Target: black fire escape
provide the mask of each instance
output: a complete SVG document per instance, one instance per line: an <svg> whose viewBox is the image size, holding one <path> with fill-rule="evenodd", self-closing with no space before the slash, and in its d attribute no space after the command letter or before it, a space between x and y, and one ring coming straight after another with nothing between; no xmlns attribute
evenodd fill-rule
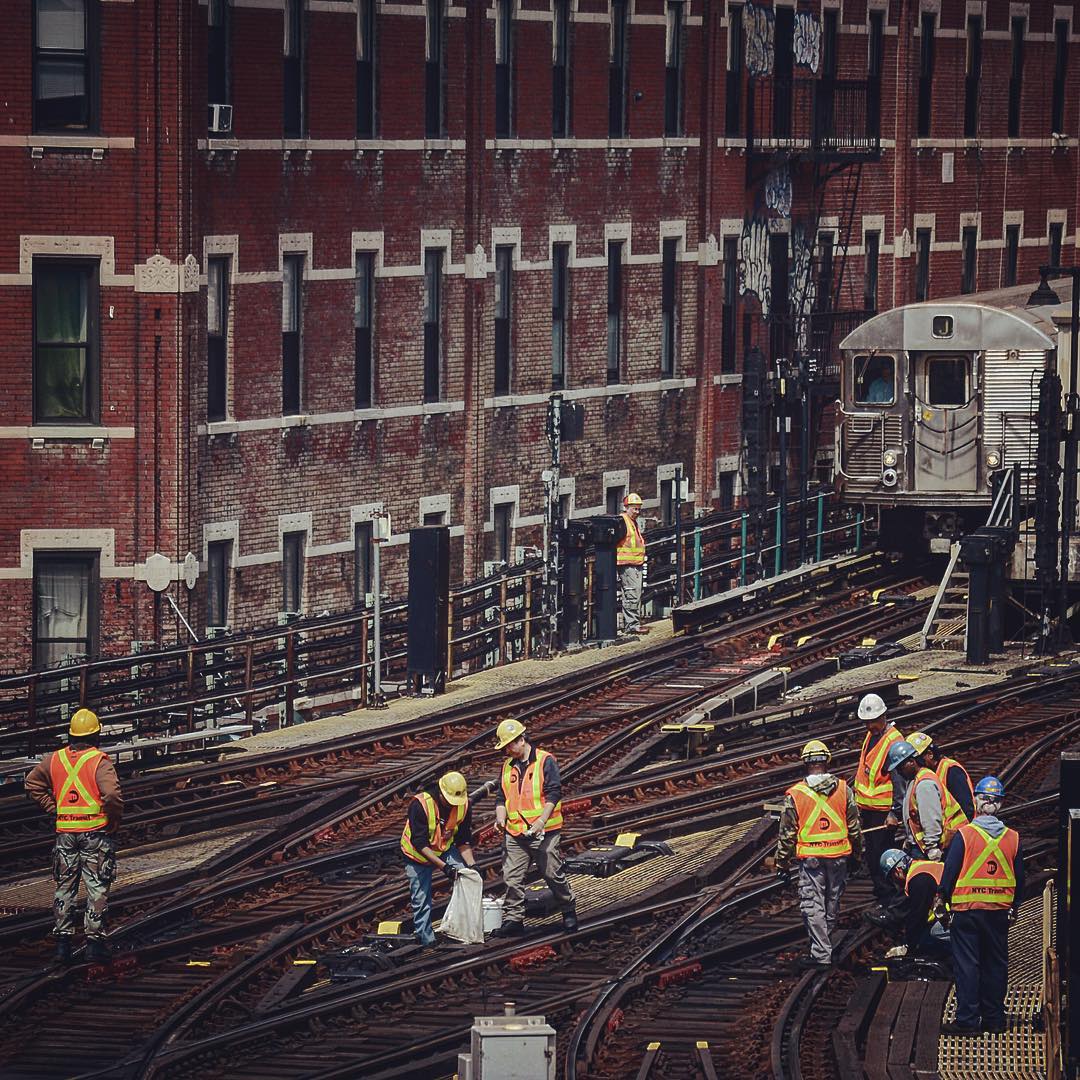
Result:
<svg viewBox="0 0 1080 1080"><path fill-rule="evenodd" d="M795 273L794 255L786 235L769 233L770 306L756 348L749 349L744 368L743 427L748 480L746 496L755 534L761 536L770 485L778 496L789 493L789 461L798 438L798 489L801 499L800 560L807 558L807 497L825 406L837 398L840 387L839 341L874 312L868 309L863 286L845 278L848 247L862 242L856 212L863 163L880 157L881 61L872 44L868 79L843 80L836 77L835 26L826 25L820 75L795 77L790 25L784 26L784 9L777 10L772 74L748 78L745 95L747 186L760 205L766 179L786 170L791 180L793 237L801 226L803 273ZM819 228L825 212L838 218L835 240ZM769 464L776 449L780 466L774 485L769 484Z"/></svg>

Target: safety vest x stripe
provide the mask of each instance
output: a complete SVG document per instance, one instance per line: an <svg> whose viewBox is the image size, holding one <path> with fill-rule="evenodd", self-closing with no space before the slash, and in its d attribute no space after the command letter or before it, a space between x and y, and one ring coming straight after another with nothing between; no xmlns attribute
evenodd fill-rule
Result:
<svg viewBox="0 0 1080 1080"><path fill-rule="evenodd" d="M850 854L852 850L846 821L847 793L846 784L841 780L836 789L827 797L802 781L789 789L798 813L799 823L795 854L800 858L813 856L824 857L840 857Z"/></svg>
<svg viewBox="0 0 1080 1080"><path fill-rule="evenodd" d="M91 793L84 781L84 766L95 770L104 753L95 747L83 751L73 762L69 748L63 748L55 753L54 760L63 770L63 776L57 788L55 771L53 775L54 797L57 807L57 830L62 831L90 831L107 826L107 817L103 814L98 794ZM74 789L77 797L74 801L68 798Z"/></svg>
<svg viewBox="0 0 1080 1080"><path fill-rule="evenodd" d="M995 838L979 825L971 824L961 829L965 844L965 856L959 877L953 890L953 907L959 911L976 905L1005 908L1011 906L1015 897L1016 881L1014 862L1017 850L1017 836L1010 828ZM979 873L992 861L999 872L989 877ZM975 850L979 840L983 850ZM1006 840L1010 850L1005 849Z"/></svg>
<svg viewBox="0 0 1080 1080"><path fill-rule="evenodd" d="M864 737L854 784L856 802L858 806L868 809L888 810L891 806L893 798L891 776L884 771L884 763L890 746L902 737L895 728L891 727L884 732L872 751L868 754L867 748L871 737L869 731Z"/></svg>

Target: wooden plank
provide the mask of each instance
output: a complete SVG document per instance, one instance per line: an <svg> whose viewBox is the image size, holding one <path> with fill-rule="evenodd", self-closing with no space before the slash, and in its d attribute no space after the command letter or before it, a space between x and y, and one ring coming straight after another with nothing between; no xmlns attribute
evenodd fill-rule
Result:
<svg viewBox="0 0 1080 1080"><path fill-rule="evenodd" d="M927 1080L936 1080L939 1075L937 1070L939 1053L940 1029L944 1007L951 985L947 980L936 980L928 983L921 1011L914 1058L916 1072L918 1076Z"/></svg>
<svg viewBox="0 0 1080 1080"><path fill-rule="evenodd" d="M905 983L890 983L883 992L868 1033L864 1066L867 1077L871 1080L890 1080L888 1069L888 1055L893 1024L905 994Z"/></svg>
<svg viewBox="0 0 1080 1080"><path fill-rule="evenodd" d="M911 1080L910 1065L927 983L921 981L912 981L905 984L904 995L894 1024L888 1056L888 1069L891 1080Z"/></svg>
<svg viewBox="0 0 1080 1080"><path fill-rule="evenodd" d="M864 1076L861 1056L858 1047L865 1037L877 1004L886 982L884 975L876 974L857 980L846 1010L832 1033L832 1043L837 1066L839 1080L863 1080Z"/></svg>

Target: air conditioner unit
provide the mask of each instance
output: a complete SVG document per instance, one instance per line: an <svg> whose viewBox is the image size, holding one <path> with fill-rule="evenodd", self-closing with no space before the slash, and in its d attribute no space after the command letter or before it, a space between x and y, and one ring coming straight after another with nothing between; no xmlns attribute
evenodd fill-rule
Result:
<svg viewBox="0 0 1080 1080"><path fill-rule="evenodd" d="M208 109L208 126L210 134L227 134L232 132L232 126L233 106L228 104L209 104Z"/></svg>

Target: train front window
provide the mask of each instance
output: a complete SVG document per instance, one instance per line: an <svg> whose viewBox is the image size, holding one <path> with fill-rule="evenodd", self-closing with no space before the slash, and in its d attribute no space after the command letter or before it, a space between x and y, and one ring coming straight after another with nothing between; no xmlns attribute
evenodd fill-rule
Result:
<svg viewBox="0 0 1080 1080"><path fill-rule="evenodd" d="M854 399L857 404L863 405L867 404L886 405L893 404L895 400L895 358L889 355L880 355L866 356L855 356L854 365Z"/></svg>
<svg viewBox="0 0 1080 1080"><path fill-rule="evenodd" d="M928 405L936 407L961 407L967 404L969 396L968 389L968 361L966 357L954 356L932 356L927 359L926 372L926 401Z"/></svg>

